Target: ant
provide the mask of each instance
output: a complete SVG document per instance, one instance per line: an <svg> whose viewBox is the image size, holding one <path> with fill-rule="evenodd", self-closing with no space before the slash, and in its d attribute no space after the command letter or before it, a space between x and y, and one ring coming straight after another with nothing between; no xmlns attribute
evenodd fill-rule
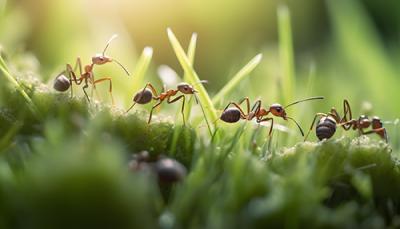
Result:
<svg viewBox="0 0 400 229"><path fill-rule="evenodd" d="M317 125L316 130L316 135L319 140L328 139L332 137L336 131L336 126L340 126L346 131L352 128L354 130L358 130L361 135L365 135L374 133L378 134L381 138L386 140L386 142L388 141L386 131L379 117L374 117L370 120L366 115L362 115L357 119L352 119L352 115L351 108L349 102L345 99L343 102L343 109L344 115L342 118L337 111L336 108L332 107L330 113L317 113L314 118L310 129L305 138L306 140L310 132L314 126L316 121L317 117L321 117ZM371 127L372 129L368 131L364 131L364 129L368 128Z"/></svg>
<svg viewBox="0 0 400 229"><path fill-rule="evenodd" d="M71 88L71 97L73 96L73 92L72 83L75 83L77 85L84 83L83 90L88 101L90 102L90 100L86 90L91 83L96 90L96 84L105 81L109 81L109 91L113 105L114 101L112 94L112 81L110 77L106 77L99 79L95 80L93 71L94 65L102 65L111 62L115 62L125 71L127 75L130 75L126 68L122 64L116 60L112 58L105 55L105 53L111 42L113 40L118 36L115 33L108 41L102 53L96 55L92 57L92 63L84 66L84 71L82 74L82 65L80 57L77 58L74 69L70 64L66 64L66 70L56 77L55 81L53 86L55 90L63 92ZM75 72L78 67L79 69L79 77ZM66 77L64 73L68 74Z"/></svg>
<svg viewBox="0 0 400 229"><path fill-rule="evenodd" d="M300 131L302 136L304 136L304 132L296 120L288 116L285 109L289 107L298 103L306 101L319 99L323 99L325 97L312 97L294 102L284 107L279 104L273 104L267 109L261 107L261 100L256 100L253 106L250 111L250 101L247 96L238 103L232 102L228 103L220 117L221 120L228 123L233 123L237 122L241 119L250 121L255 119L257 123L271 121L271 125L269 131L269 138L272 132L274 121L273 117L265 117L270 113L274 116L283 118L285 120L292 120L296 124ZM246 101L247 113L245 113L241 107L241 104ZM235 106L230 108L231 105Z"/></svg>
<svg viewBox="0 0 400 229"><path fill-rule="evenodd" d="M136 93L133 99L133 105L125 112L127 113L137 104L146 104L153 100L159 101L152 107L148 121L149 125L150 124L152 117L153 110L157 107L160 106L163 101L167 100L168 105L169 104L176 102L182 99L182 105L181 112L183 120L185 126L184 108L185 104L185 94L194 95L197 103L199 102L196 95L197 91L188 83L182 82L177 85L177 89L170 89L166 90L165 85L162 93L158 94L154 87L151 83L147 83L145 87L141 90ZM179 91L184 95L180 95L172 99Z"/></svg>

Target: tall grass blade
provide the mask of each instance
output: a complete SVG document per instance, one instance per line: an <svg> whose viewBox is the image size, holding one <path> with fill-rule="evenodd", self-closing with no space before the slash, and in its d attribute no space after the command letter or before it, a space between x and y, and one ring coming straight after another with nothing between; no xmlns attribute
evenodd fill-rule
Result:
<svg viewBox="0 0 400 229"><path fill-rule="evenodd" d="M280 97L282 98L284 104L291 102L295 93L295 74L294 59L293 48L292 35L291 22L290 11L286 5L282 5L278 7L277 15L278 17L279 47L280 60L281 76L281 93Z"/></svg>
<svg viewBox="0 0 400 229"><path fill-rule="evenodd" d="M189 45L187 55L192 66L193 66L194 62L196 45L197 41L197 34L193 32ZM175 125L170 150L171 153L175 153L177 145L179 138L179 136L182 130L182 127L180 126ZM190 116L190 112L192 107L193 97L191 97L187 103L185 107L184 114L185 122ZM186 71L184 74L184 81L188 81L188 77ZM180 117L180 111L178 110L176 117Z"/></svg>
<svg viewBox="0 0 400 229"><path fill-rule="evenodd" d="M187 55L190 62L192 66L194 65L194 61L196 48L197 42L197 33L193 33L189 44L188 49ZM186 119L190 117L192 105L193 103L193 97L191 97L187 104L184 111L185 117ZM183 78L185 82L190 80L188 78L188 74L185 70L184 75L184 77Z"/></svg>
<svg viewBox="0 0 400 229"><path fill-rule="evenodd" d="M213 97L212 101L214 105L218 104L222 99L238 86L239 83L247 76L251 73L260 62L262 58L262 54L258 54L246 64L243 68L239 70L225 86Z"/></svg>
<svg viewBox="0 0 400 229"><path fill-rule="evenodd" d="M190 61L176 37L169 27L167 30L168 37L176 55L187 76L187 79L190 84L196 84L196 89L198 92L199 101L204 108L206 117L209 120L214 120L218 119L217 113L209 96L203 85L199 83L200 80L197 74L193 68ZM208 125L211 133L215 127L214 128L215 123L210 123L212 124Z"/></svg>

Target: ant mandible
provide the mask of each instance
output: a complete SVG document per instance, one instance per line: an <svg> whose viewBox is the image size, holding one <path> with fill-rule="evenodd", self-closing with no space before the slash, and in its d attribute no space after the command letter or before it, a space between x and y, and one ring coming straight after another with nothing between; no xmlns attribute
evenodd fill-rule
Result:
<svg viewBox="0 0 400 229"><path fill-rule="evenodd" d="M285 120L292 120L296 124L300 131L302 136L304 136L304 132L296 120L288 116L285 109L289 107L298 103L311 100L322 99L325 97L312 97L294 102L286 106L285 107L279 104L273 104L267 109L261 107L261 100L256 100L253 106L250 111L250 101L247 97L242 100L238 103L232 102L228 103L228 104L223 111L220 117L221 120L228 123L233 123L237 122L242 119L249 121L255 119L257 123L271 121L271 125L270 127L268 136L270 137L272 132L274 121L273 117L265 117L270 113L274 116L283 118ZM242 102L246 102L246 107L246 114L241 107ZM235 107L230 107L232 105Z"/></svg>
<svg viewBox="0 0 400 229"><path fill-rule="evenodd" d="M321 117L317 124L316 131L316 135L319 140L328 139L332 137L336 131L336 126L340 126L346 131L352 128L354 130L358 130L361 135L365 135L375 133L379 135L383 139L387 141L387 137L386 130L383 126L383 124L378 117L373 117L371 121L366 115L362 115L357 119L352 119L352 115L351 108L349 102L345 99L343 102L343 110L344 114L342 118L337 111L336 108L332 107L330 113L317 113L314 118L311 126L304 140L306 140L309 134L313 128L318 117ZM370 127L373 129L365 132L364 129L368 128Z"/></svg>
<svg viewBox="0 0 400 229"><path fill-rule="evenodd" d="M66 65L66 70L58 76L56 78L53 86L55 90L63 92L71 88L71 98L73 95L73 90L72 83L75 83L77 85L84 83L83 91L88 101L91 102L86 91L90 83L93 85L93 89L96 89L96 84L105 81L109 81L109 91L112 102L114 105L114 101L112 93L112 81L110 77L106 77L99 79L95 80L93 72L94 65L102 65L111 62L116 62L129 76L129 73L125 67L121 63L114 59L105 55L105 53L110 44L117 36L115 33L108 41L102 53L96 55L92 57L92 63L84 66L84 72L82 72L82 65L80 57L77 58L76 63L74 68L69 64ZM78 67L79 69L79 76L77 76L75 72ZM63 75L66 71L67 76Z"/></svg>
<svg viewBox="0 0 400 229"><path fill-rule="evenodd" d="M196 95L197 91L188 83L182 82L177 85L177 89L168 89L167 91L165 86L162 93L158 94L154 87L151 83L147 83L145 87L141 90L136 93L133 99L133 103L130 108L126 112L126 113L130 111L136 104L146 104L153 100L159 101L152 107L149 118L147 123L151 122L153 110L160 105L166 99L168 104L176 102L182 99L182 103L181 112L183 120L185 126L184 108L185 104L185 94L194 95L197 103L199 102ZM184 95L180 95L172 99L179 91Z"/></svg>

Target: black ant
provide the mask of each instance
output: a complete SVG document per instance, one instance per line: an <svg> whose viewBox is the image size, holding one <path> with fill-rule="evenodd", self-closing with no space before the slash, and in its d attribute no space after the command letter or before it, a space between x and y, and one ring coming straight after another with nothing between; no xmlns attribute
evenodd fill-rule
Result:
<svg viewBox="0 0 400 229"><path fill-rule="evenodd" d="M181 163L176 160L161 155L152 158L147 151L143 151L134 155L133 159L129 163L129 169L134 172L148 172L152 173L157 176L159 183L163 185L168 185L176 183L182 181L185 177L187 173L186 169Z"/></svg>
<svg viewBox="0 0 400 229"><path fill-rule="evenodd" d="M110 77L106 77L99 79L95 80L93 72L94 65L102 65L110 62L114 62L121 66L125 72L129 75L129 73L125 67L121 63L114 59L104 55L111 41L115 39L118 35L113 35L108 41L102 53L95 55L92 59L92 64L84 66L84 71L82 74L82 68L81 59L78 57L74 68L69 64L66 65L66 70L58 76L56 78L53 86L55 90L63 92L71 88L71 98L73 95L73 90L72 85L73 81L77 86L84 82L83 90L88 101L90 102L90 100L86 90L89 84L93 84L93 89L96 89L96 84L105 81L109 81L109 91L113 105L114 101L112 94L112 81ZM76 68L79 68L79 76L75 74ZM64 73L68 74L66 77Z"/></svg>
<svg viewBox="0 0 400 229"><path fill-rule="evenodd" d="M302 136L304 136L304 132L296 120L288 116L285 109L289 107L298 103L306 101L319 99L323 99L325 97L313 97L297 101L290 104L284 107L279 104L273 104L267 109L261 107L261 100L256 100L253 106L250 111L250 100L246 97L238 103L232 102L228 103L220 117L221 120L225 122L232 123L238 122L241 119L247 120L249 121L255 119L257 123L271 121L271 125L269 131L269 135L270 137L272 132L274 121L273 117L265 117L270 113L274 116L283 118L285 120L292 120L296 124L300 131ZM241 107L242 102L246 102L247 113L245 113ZM231 105L235 106L230 108Z"/></svg>
<svg viewBox="0 0 400 229"><path fill-rule="evenodd" d="M199 102L196 95L197 91L188 83L183 82L177 85L177 89L170 89L166 90L166 87L159 95L151 83L147 83L145 87L141 90L136 93L133 99L133 105L125 112L129 112L136 104L146 104L153 100L159 101L152 107L149 117L148 122L149 123L151 122L153 110L161 104L165 99L170 104L178 101L182 99L182 105L181 112L183 120L185 126L184 108L185 104L185 94L194 95L197 103ZM184 95L180 95L172 99L179 91Z"/></svg>
<svg viewBox="0 0 400 229"><path fill-rule="evenodd" d="M386 130L383 126L383 124L379 118L380 117L374 117L370 120L366 115L362 115L357 119L352 119L352 115L351 108L348 101L345 99L343 102L343 110L345 116L341 117L334 106L329 113L317 113L314 118L310 129L305 138L306 140L310 132L315 124L317 117L321 117L317 125L316 130L316 135L319 140L328 139L332 137L336 131L336 126L341 126L346 131L352 128L354 130L358 130L361 135L365 135L375 133L379 135L383 139L387 141L387 137ZM364 131L364 129L368 128L371 127L372 129L368 131Z"/></svg>

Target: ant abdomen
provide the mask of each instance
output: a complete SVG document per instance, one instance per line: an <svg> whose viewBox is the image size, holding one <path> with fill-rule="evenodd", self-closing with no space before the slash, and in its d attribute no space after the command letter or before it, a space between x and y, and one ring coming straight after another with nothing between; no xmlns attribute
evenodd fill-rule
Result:
<svg viewBox="0 0 400 229"><path fill-rule="evenodd" d="M235 108L227 108L222 114L220 118L222 120L225 122L230 123L234 123L239 121L241 117L241 113L239 109Z"/></svg>
<svg viewBox="0 0 400 229"><path fill-rule="evenodd" d="M332 137L336 131L336 122L333 118L328 116L329 117L322 117L319 122L316 128L316 136L317 136L319 140L328 139Z"/></svg>
<svg viewBox="0 0 400 229"><path fill-rule="evenodd" d="M58 76L57 77L54 82L53 88L58 91L63 92L69 89L70 85L71 85L70 80L64 75L62 74Z"/></svg>
<svg viewBox="0 0 400 229"><path fill-rule="evenodd" d="M153 96L153 95L151 90L147 88L143 89L145 90L141 90L134 96L133 101L139 104L146 104L150 102L152 100Z"/></svg>

